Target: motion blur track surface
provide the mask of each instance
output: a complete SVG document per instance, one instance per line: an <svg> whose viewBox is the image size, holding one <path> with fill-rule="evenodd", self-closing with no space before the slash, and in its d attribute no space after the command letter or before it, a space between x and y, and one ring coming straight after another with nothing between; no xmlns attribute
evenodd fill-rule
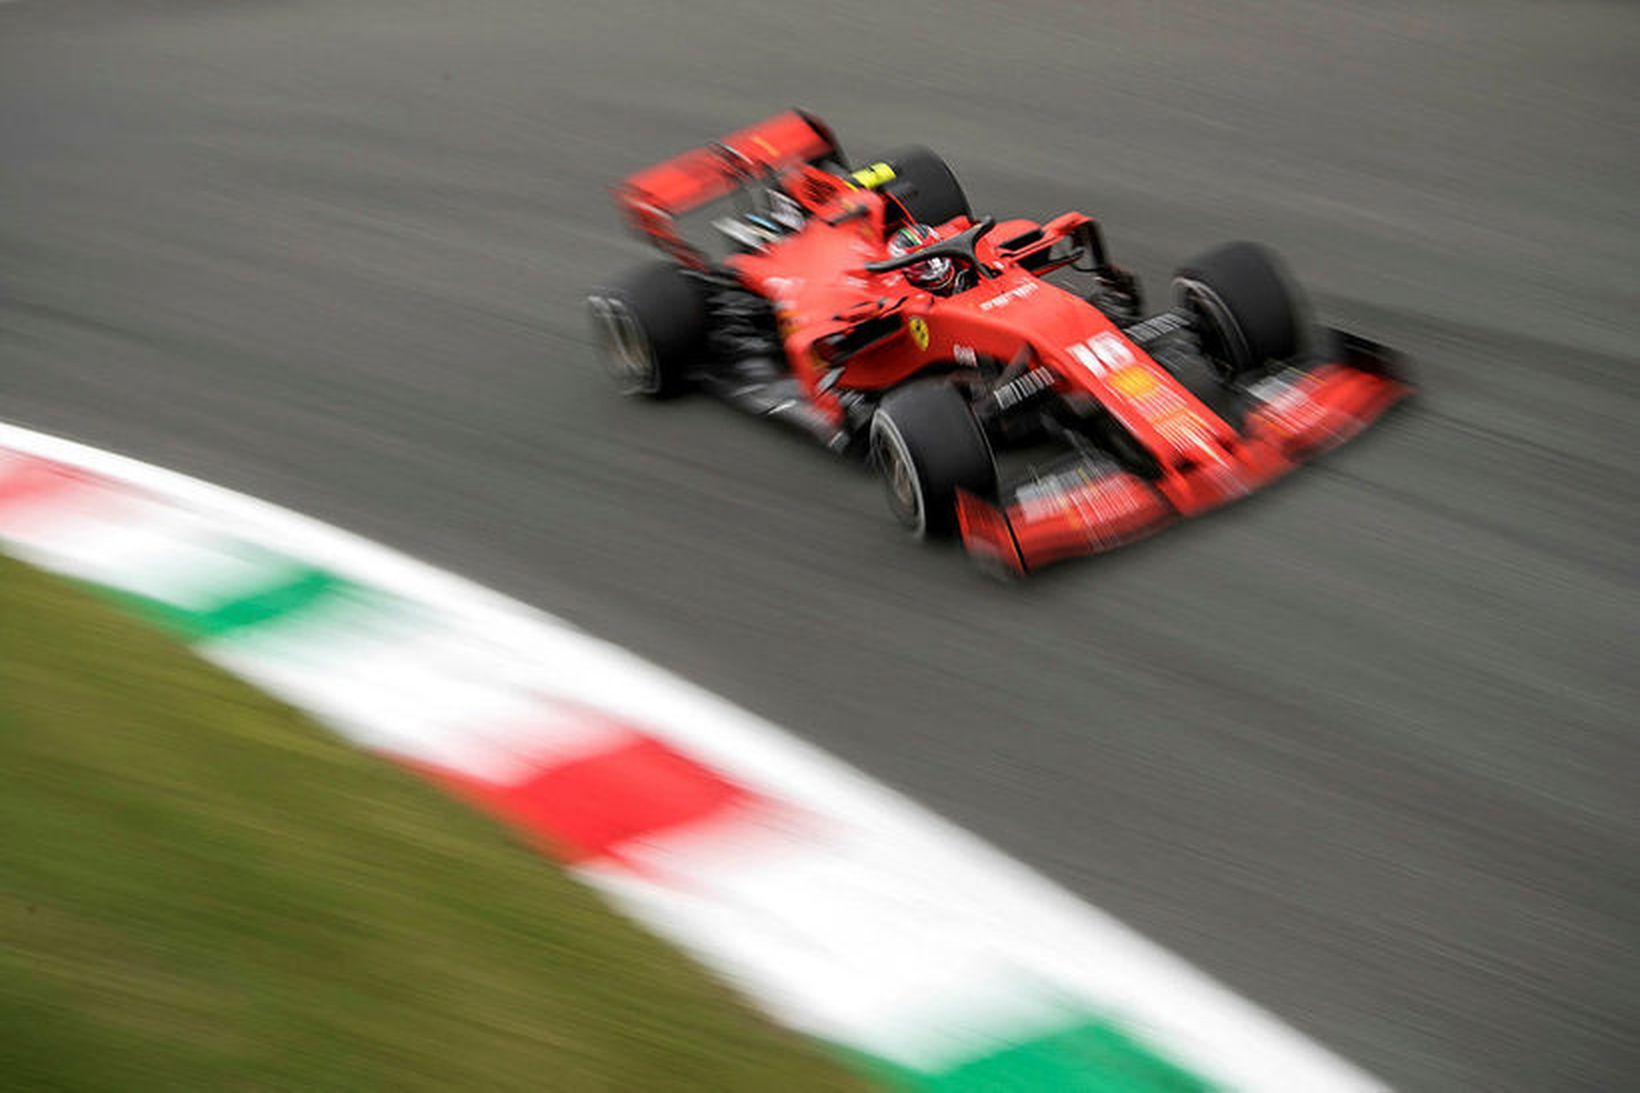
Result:
<svg viewBox="0 0 1640 1093"><path fill-rule="evenodd" d="M624 5L17 0L0 12L0 418L77 437L313 513L540 604L774 718L1015 853L1387 1080L1408 1089L1620 1088L1640 1072L1633 954L1640 859L1634 722L1636 294L1640 12L1620 4L1120 4L1095 19L1079 4ZM1170 267L1223 238L1261 238L1288 255L1329 319L1401 346L1417 359L1425 397L1365 439L1263 497L1125 552L1009 588L984 580L958 554L903 542L868 477L704 400L661 408L618 401L592 369L580 298L586 285L644 254L617 226L604 187L626 170L796 102L829 119L857 157L915 140L946 152L981 210L1044 215L1074 206L1103 217L1116 254L1162 289Z"/></svg>

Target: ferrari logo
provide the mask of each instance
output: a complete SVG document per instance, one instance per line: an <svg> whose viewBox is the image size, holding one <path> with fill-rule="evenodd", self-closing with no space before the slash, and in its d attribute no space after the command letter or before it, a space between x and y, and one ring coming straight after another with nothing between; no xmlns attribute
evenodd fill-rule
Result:
<svg viewBox="0 0 1640 1093"><path fill-rule="evenodd" d="M926 321L920 317L912 317L908 323L908 328L919 351L923 351L928 348L930 340L930 333Z"/></svg>

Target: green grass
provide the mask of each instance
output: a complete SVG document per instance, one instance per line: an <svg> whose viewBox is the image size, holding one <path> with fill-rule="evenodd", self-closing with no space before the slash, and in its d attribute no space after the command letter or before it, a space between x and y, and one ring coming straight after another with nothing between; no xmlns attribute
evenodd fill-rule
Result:
<svg viewBox="0 0 1640 1093"><path fill-rule="evenodd" d="M348 748L290 710L193 657L180 645L63 583L0 557L0 1077L9 1088L180 1089L835 1089L856 1083L817 1047L773 1027L667 947L611 913L600 900L491 824L389 765Z"/></svg>

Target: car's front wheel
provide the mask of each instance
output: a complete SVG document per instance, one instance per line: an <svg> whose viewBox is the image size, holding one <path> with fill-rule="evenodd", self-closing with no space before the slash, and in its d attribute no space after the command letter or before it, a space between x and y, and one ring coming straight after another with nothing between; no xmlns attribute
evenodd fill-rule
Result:
<svg viewBox="0 0 1640 1093"><path fill-rule="evenodd" d="M1179 270L1173 281L1176 301L1192 314L1203 352L1223 381L1232 382L1272 361L1283 361L1297 354L1301 346L1302 301L1272 251L1254 243L1238 242L1216 247Z"/></svg>
<svg viewBox="0 0 1640 1093"><path fill-rule="evenodd" d="M872 462L884 479L890 508L901 524L919 538L949 536L956 529L956 493L960 488L987 498L995 492L997 476L993 454L984 433L961 393L945 381L924 379L886 395L871 421L870 436Z"/></svg>

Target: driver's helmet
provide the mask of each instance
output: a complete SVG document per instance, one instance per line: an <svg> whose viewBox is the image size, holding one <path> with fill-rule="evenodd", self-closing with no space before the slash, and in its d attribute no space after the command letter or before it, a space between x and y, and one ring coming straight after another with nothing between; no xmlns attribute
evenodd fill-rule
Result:
<svg viewBox="0 0 1640 1093"><path fill-rule="evenodd" d="M931 292L945 292L952 288L955 282L955 266L951 259L944 257L934 257L906 268L904 272L908 280L918 287ZM917 223L899 228L889 240L889 252L894 257L899 257L933 243L939 238L937 232L928 225Z"/></svg>

